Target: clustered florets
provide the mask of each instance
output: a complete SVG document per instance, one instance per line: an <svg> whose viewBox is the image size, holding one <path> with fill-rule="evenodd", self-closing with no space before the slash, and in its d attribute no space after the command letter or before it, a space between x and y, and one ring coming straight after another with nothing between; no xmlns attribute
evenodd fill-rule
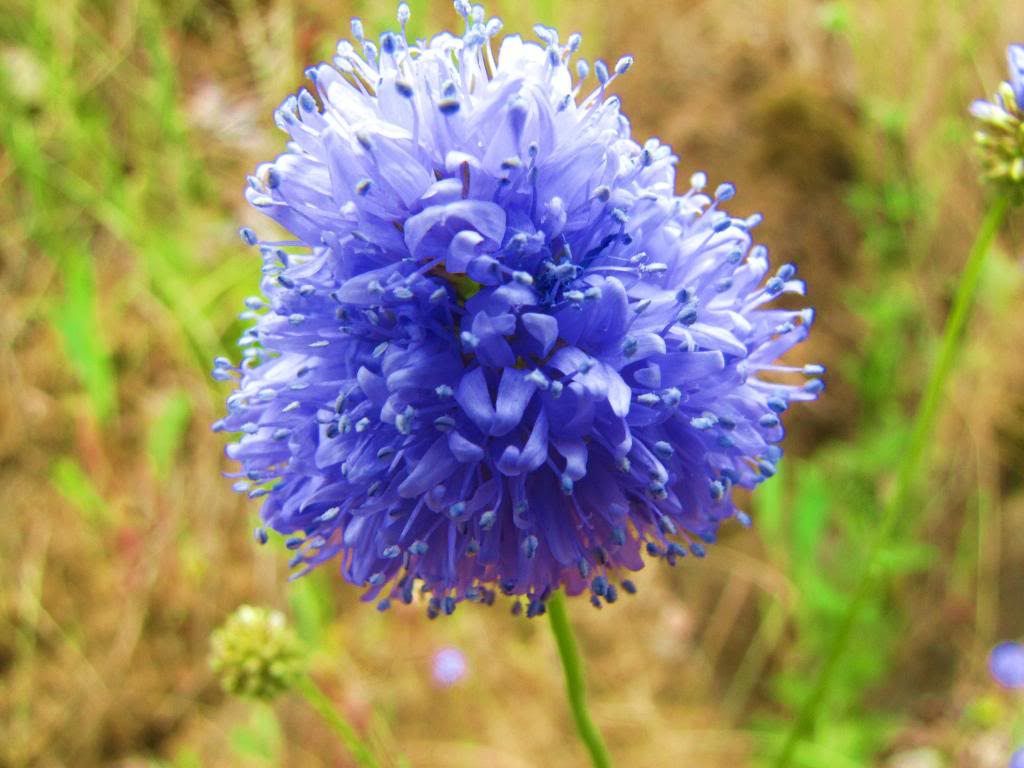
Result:
<svg viewBox="0 0 1024 768"><path fill-rule="evenodd" d="M572 62L580 36L561 43L554 29L536 27L539 44L506 36L495 59L491 43L502 24L466 2L456 2L467 31L413 44L406 39L407 5L399 6L400 31L371 42L353 21L354 43L340 42L334 62L308 70L316 94L303 89L276 112L276 122L291 138L286 152L249 179L248 201L295 237L278 243L241 231L263 256L263 298L250 299L242 365L217 360L215 376L240 379L218 429L242 434L227 453L243 467L237 489L262 500L264 524L287 536L297 574L337 559L344 575L385 608L395 599L411 603L416 585L429 595L428 614L450 613L461 599L492 603L497 590L524 598L528 616L542 613L551 590L589 591L595 606L635 587L615 575L642 567L644 554L674 563L689 553L700 557L725 518L749 519L732 504L733 487L751 488L774 473L783 432L779 416L794 400L813 400L821 389L820 366L780 366L776 360L807 335L813 311L766 308L778 295L804 292L791 264L770 275L767 252L749 234L761 217L733 218L722 207L735 193L727 183L708 193L701 173L681 196L674 193L676 157L655 139L638 145L607 86L632 63L595 64L596 88L585 94L588 64Z"/></svg>
<svg viewBox="0 0 1024 768"><path fill-rule="evenodd" d="M1001 83L992 101L976 100L971 107L971 112L979 124L975 135L986 179L1019 201L1024 195L1024 45L1010 45L1007 51L1009 80Z"/></svg>
<svg viewBox="0 0 1024 768"><path fill-rule="evenodd" d="M212 634L210 664L225 691L242 697L269 700L292 688L305 671L304 655L298 638L287 625L283 613L265 608L243 605L234 612L223 625Z"/></svg>

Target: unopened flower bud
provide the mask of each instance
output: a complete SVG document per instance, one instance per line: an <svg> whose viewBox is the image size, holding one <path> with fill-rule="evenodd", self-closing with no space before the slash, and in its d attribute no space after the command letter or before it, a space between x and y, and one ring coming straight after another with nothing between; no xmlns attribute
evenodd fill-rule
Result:
<svg viewBox="0 0 1024 768"><path fill-rule="evenodd" d="M290 689L305 671L305 663L301 645L295 633L288 627L283 613L266 608L243 605L234 612L223 625L212 634L210 662L211 668L218 676L225 691L242 697L269 700Z"/></svg>

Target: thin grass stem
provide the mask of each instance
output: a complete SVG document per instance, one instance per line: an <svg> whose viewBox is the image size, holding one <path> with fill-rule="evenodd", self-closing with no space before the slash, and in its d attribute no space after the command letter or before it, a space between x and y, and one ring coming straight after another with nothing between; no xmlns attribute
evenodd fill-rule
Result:
<svg viewBox="0 0 1024 768"><path fill-rule="evenodd" d="M378 763L367 745L360 737L354 728L337 710L332 702L307 674L298 681L296 688L303 696L309 704L324 720L338 736L347 750L351 753L357 764L362 768L378 768Z"/></svg>
<svg viewBox="0 0 1024 768"><path fill-rule="evenodd" d="M898 469L893 492L884 508L866 553L853 596L837 627L826 656L812 684L811 690L787 732L781 748L773 764L777 768L789 768L802 739L813 730L822 705L866 603L873 590L879 553L884 550L897 523L908 519L907 506L935 425L939 409L974 302L987 256L1006 216L1009 205L1007 196L1000 196L992 204L982 222L959 281L953 305L945 326L938 355L929 377L915 416L912 431Z"/></svg>

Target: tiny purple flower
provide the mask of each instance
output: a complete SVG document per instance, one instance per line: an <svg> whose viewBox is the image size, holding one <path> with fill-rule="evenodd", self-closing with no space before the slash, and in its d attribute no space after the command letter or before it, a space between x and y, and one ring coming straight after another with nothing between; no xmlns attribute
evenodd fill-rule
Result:
<svg viewBox="0 0 1024 768"><path fill-rule="evenodd" d="M274 117L289 139L285 153L256 169L245 194L252 205L291 233L287 240L264 239L248 228L241 235L263 258L262 296L249 299L241 365L218 359L214 376L238 381L218 430L240 434L227 453L241 465L236 488L262 500L263 524L285 535L297 575L330 561L382 609L425 592L430 617L451 613L462 600L492 604L498 591L516 598L513 610L540 615L554 589L588 593L597 607L635 589L622 572L643 568L645 556L675 564L686 555L701 557L725 520L750 521L733 503L733 488L751 489L772 475L781 456L782 416L792 403L817 399L822 367L781 365L778 360L808 335L814 311L773 306L777 297L805 292L792 264L770 271L768 252L751 235L761 216L735 217L724 209L736 192L729 183L708 191L703 173L676 195L676 156L655 138L639 144L608 85L631 67L628 56L614 66L573 64L579 36L562 43L554 29L535 27L539 43L511 35L492 47L502 22L459 0L467 30L415 44L403 34L408 7L400 6L401 29L372 42L359 24L332 61L307 70L314 87L287 98Z"/></svg>
<svg viewBox="0 0 1024 768"><path fill-rule="evenodd" d="M434 681L441 687L451 687L460 681L465 677L468 668L465 656L459 649L452 647L446 647L435 653L432 662L432 673Z"/></svg>
<svg viewBox="0 0 1024 768"><path fill-rule="evenodd" d="M1020 748L1011 756L1008 768L1024 768L1024 748Z"/></svg>
<svg viewBox="0 0 1024 768"><path fill-rule="evenodd" d="M994 647L990 654L989 661L990 672L997 683L1007 688L1024 688L1024 644L1013 642L1003 642Z"/></svg>

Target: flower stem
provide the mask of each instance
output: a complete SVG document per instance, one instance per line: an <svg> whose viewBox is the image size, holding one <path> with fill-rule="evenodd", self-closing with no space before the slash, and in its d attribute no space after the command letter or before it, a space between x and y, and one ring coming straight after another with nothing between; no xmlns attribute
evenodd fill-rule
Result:
<svg viewBox="0 0 1024 768"><path fill-rule="evenodd" d="M843 657L874 584L879 553L884 549L898 521L907 519L907 504L932 434L946 385L971 312L985 262L1009 208L1009 199L1001 195L992 204L982 222L959 281L953 305L946 323L939 351L914 418L912 431L898 468L893 492L883 510L877 527L868 547L854 593L837 627L824 660L797 716L793 721L774 763L775 768L789 768L802 737L812 731L826 694Z"/></svg>
<svg viewBox="0 0 1024 768"><path fill-rule="evenodd" d="M378 764L367 744L360 737L354 728L337 710L332 702L308 675L304 675L298 682L296 687L310 705L324 720L340 738L345 747L351 754L361 768L378 768Z"/></svg>
<svg viewBox="0 0 1024 768"><path fill-rule="evenodd" d="M585 677L581 656L569 620L563 591L559 590L554 593L547 602L547 610L564 671L566 688L570 706L580 738L589 752L592 764L596 768L611 768L611 762L608 752L601 735L593 721L587 708Z"/></svg>

